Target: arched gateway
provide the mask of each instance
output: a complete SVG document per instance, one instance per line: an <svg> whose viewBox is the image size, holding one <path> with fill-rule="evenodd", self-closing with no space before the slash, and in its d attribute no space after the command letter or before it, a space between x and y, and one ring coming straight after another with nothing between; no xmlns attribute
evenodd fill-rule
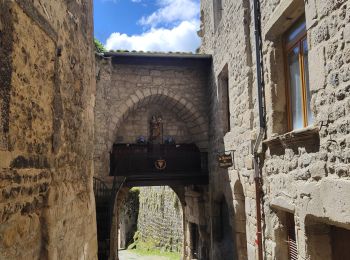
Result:
<svg viewBox="0 0 350 260"><path fill-rule="evenodd" d="M97 210L97 221L100 259L117 259L117 227L118 203L122 194L118 195L122 187L168 185L175 190L183 204L185 200L185 192L192 189L205 189L208 182L207 155L208 141L208 92L207 85L211 61L211 57L206 55L172 54L108 53L98 59L95 116L95 140L96 146L94 154L95 170L95 180L94 184ZM199 225L203 222L191 210L184 209L184 222L187 217L191 219L191 223ZM188 249L184 248L185 254Z"/></svg>

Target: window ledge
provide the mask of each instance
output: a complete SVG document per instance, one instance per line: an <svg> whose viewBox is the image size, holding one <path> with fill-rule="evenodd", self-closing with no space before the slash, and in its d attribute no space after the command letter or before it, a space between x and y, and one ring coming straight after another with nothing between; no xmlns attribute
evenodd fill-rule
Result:
<svg viewBox="0 0 350 260"><path fill-rule="evenodd" d="M319 148L319 131L318 127L314 126L309 126L309 127L292 131L285 134L272 137L262 142L271 150L272 153L278 153L276 154L284 153L284 150L287 148L297 151L299 147L305 147L308 152L317 151Z"/></svg>

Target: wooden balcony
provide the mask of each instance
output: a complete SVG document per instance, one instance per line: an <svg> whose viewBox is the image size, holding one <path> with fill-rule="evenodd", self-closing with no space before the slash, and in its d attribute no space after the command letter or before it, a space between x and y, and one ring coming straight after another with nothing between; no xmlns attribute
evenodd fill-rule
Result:
<svg viewBox="0 0 350 260"><path fill-rule="evenodd" d="M111 156L110 175L121 176L126 177L126 186L149 186L168 185L173 186L175 185L208 184L207 153L201 153L199 149L193 144L114 144Z"/></svg>

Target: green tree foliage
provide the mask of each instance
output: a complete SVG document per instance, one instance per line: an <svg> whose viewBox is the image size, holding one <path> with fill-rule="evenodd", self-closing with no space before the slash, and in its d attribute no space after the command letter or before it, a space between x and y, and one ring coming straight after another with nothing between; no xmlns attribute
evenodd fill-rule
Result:
<svg viewBox="0 0 350 260"><path fill-rule="evenodd" d="M99 53L103 53L107 51L104 46L98 39L94 38L95 51Z"/></svg>

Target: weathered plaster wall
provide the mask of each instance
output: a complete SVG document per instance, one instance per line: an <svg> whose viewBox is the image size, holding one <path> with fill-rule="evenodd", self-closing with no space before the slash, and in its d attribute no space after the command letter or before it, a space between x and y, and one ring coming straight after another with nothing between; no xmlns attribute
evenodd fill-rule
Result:
<svg viewBox="0 0 350 260"><path fill-rule="evenodd" d="M350 207L349 194L349 106L349 4L347 0L333 1L312 1L282 0L280 1L261 1L262 14L263 48L265 67L267 122L267 134L262 151L264 205L264 253L267 259L284 259L286 251L281 250L284 237L279 234L280 229L284 224L280 215L284 212L292 212L295 219L299 257L303 259L322 259L315 256L306 239L313 239L307 231L309 223L319 222L350 229L349 211L344 209ZM211 84L210 141L211 155L210 159L211 181L210 185L211 207L211 230L215 238L216 201L223 194L231 205L232 223L233 229L237 229L236 219L238 209L235 205L237 195L233 187L238 180L242 183L245 206L247 245L247 259L256 259L255 228L255 193L253 182L251 147L256 135L259 120L257 115L254 50L254 28L252 24L252 1L223 1L222 18L215 31L212 1L204 0L201 3L202 23L201 30L202 40L201 53L213 54L213 67ZM284 32L305 12L308 33L310 86L312 97L311 107L315 120L310 129L287 135L285 87L282 39ZM227 63L228 74L231 120L231 129L229 133L223 133L220 121L222 110L221 90L217 78ZM216 165L216 151L235 150L235 166L226 171L218 169ZM220 245L212 238L211 258L218 258ZM243 252L238 245L238 236L236 242L238 254ZM329 254L323 254L322 258L326 259ZM246 259L243 254L239 259Z"/></svg>
<svg viewBox="0 0 350 260"><path fill-rule="evenodd" d="M95 210L92 191L93 112L94 76L94 61L92 43L92 3L88 1L15 1L1 0L0 8L0 138L0 258L7 259L96 259Z"/></svg>
<svg viewBox="0 0 350 260"><path fill-rule="evenodd" d="M159 187L146 187L140 188L139 203L139 213L137 223L138 230L140 233L140 240L144 242L152 243L159 248L166 251L181 252L183 240L183 219L182 206L180 200L172 189L166 186Z"/></svg>

